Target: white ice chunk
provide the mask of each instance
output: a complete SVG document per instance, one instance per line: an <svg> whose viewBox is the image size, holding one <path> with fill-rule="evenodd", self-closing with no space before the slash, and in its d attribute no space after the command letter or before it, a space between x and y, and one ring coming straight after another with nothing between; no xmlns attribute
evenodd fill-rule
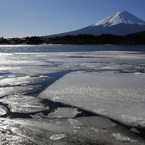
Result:
<svg viewBox="0 0 145 145"><path fill-rule="evenodd" d="M69 123L70 122L74 129L75 128L76 129L80 129L82 125L77 119L68 119Z"/></svg>
<svg viewBox="0 0 145 145"><path fill-rule="evenodd" d="M137 140L132 139L129 137L123 136L122 134L118 133L113 133L112 136L113 137L118 140L124 142L122 141L131 142L137 142Z"/></svg>
<svg viewBox="0 0 145 145"><path fill-rule="evenodd" d="M95 116L97 117L84 117L86 118L81 117L77 119L68 119L17 119L7 119L9 118L2 119L0 117L0 142L4 144L10 142L13 144L39 144L43 145L52 144L67 145L69 144L74 145L78 144L78 143L83 145L86 144L98 144L109 145L107 144L116 145L144 145L144 141L142 138L123 127L119 126L120 125L115 126L111 126L112 121L106 118ZM76 126L81 127L78 129L72 127L72 124ZM78 125L81 124L81 126Z"/></svg>
<svg viewBox="0 0 145 145"><path fill-rule="evenodd" d="M59 140L65 137L67 135L63 134L55 134L51 136L50 139L51 140Z"/></svg>
<svg viewBox="0 0 145 145"><path fill-rule="evenodd" d="M36 86L29 85L25 86L21 86L9 87L1 87L0 90L0 97L7 96L7 95L20 94L28 94L28 93L36 91L38 88L39 90L39 86Z"/></svg>
<svg viewBox="0 0 145 145"><path fill-rule="evenodd" d="M142 121L138 120L140 121L135 120L136 124L131 123L134 126L139 124L145 126L144 124L142 124L145 120L145 112L144 114L145 107L144 102L145 104L145 79L144 75L126 74L106 74L79 72L75 72L69 74L65 76L49 87L43 92L40 95L41 98L45 98L50 99L54 101L57 96L57 101L67 104L71 105L102 115L115 119L124 123L130 124L130 121L123 119L125 118L121 115L136 117L134 118L142 118Z"/></svg>
<svg viewBox="0 0 145 145"><path fill-rule="evenodd" d="M48 115L48 118L72 118L76 116L78 113L79 115L79 112L77 108L58 108L58 109Z"/></svg>
<svg viewBox="0 0 145 145"><path fill-rule="evenodd" d="M49 107L45 107L40 101L40 99L32 96L20 95L13 95L11 96L7 96L1 99L2 102L9 105L10 108L12 112L27 113L37 112L47 110L49 109Z"/></svg>
<svg viewBox="0 0 145 145"><path fill-rule="evenodd" d="M4 106L0 105L0 116L5 115L7 112L7 110Z"/></svg>
<svg viewBox="0 0 145 145"><path fill-rule="evenodd" d="M0 86L13 85L25 85L37 83L40 83L46 80L47 79L49 78L46 76L40 76L42 77L38 76L25 76L23 77L18 77L12 78L14 77L5 78L0 80Z"/></svg>

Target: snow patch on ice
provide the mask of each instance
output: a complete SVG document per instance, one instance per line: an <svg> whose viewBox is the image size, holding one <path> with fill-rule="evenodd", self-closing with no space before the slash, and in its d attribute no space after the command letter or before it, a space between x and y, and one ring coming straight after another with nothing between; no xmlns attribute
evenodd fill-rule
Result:
<svg viewBox="0 0 145 145"><path fill-rule="evenodd" d="M120 133L113 133L112 136L114 138L122 142L122 141L129 142L133 142L133 143L138 141L133 139L132 139L129 137L124 136Z"/></svg>
<svg viewBox="0 0 145 145"><path fill-rule="evenodd" d="M52 100L55 102L59 101L60 99L60 97L59 96L55 96Z"/></svg>
<svg viewBox="0 0 145 145"><path fill-rule="evenodd" d="M74 119L68 119L69 123L70 122L74 129L75 127L75 129L79 129L83 126L82 125L78 120Z"/></svg>
<svg viewBox="0 0 145 145"><path fill-rule="evenodd" d="M6 96L0 100L4 103L7 104L8 104L11 111L12 112L28 113L37 112L46 110L50 110L49 109L48 105L47 107L40 102L41 100L40 98L32 97L34 96L22 95L9 95L11 96Z"/></svg>
<svg viewBox="0 0 145 145"><path fill-rule="evenodd" d="M95 109L92 111L98 113L96 114L107 115L107 111L103 109Z"/></svg>
<svg viewBox="0 0 145 145"><path fill-rule="evenodd" d="M64 134L55 134L51 136L50 139L51 140L55 140L53 141L58 140L59 140L67 136Z"/></svg>
<svg viewBox="0 0 145 145"><path fill-rule="evenodd" d="M143 118L141 118L133 116L126 115L122 115L123 120L128 123L134 126L138 126L136 125L141 124L140 128L142 126L145 126L145 119Z"/></svg>
<svg viewBox="0 0 145 145"><path fill-rule="evenodd" d="M17 77L11 77L5 78L0 80L0 86L15 85L25 85L28 84L26 85L31 84L40 83L48 79L48 77L46 76L41 76L43 75L39 76L31 76Z"/></svg>
<svg viewBox="0 0 145 145"><path fill-rule="evenodd" d="M0 105L0 116L2 116L6 114L7 112L7 110L4 106Z"/></svg>

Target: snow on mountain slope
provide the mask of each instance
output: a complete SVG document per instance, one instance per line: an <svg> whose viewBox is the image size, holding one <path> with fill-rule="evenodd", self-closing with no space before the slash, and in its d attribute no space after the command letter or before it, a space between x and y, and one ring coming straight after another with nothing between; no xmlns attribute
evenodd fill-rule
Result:
<svg viewBox="0 0 145 145"><path fill-rule="evenodd" d="M109 26L111 26L119 24L132 24L145 25L145 21L142 20L138 18L130 13L126 11L121 11L119 12L118 12L111 16L106 18L107 19L104 19L92 25L92 26L96 26L103 25L104 27Z"/></svg>
<svg viewBox="0 0 145 145"><path fill-rule="evenodd" d="M58 36L73 35L86 34L97 35L106 34L121 35L125 35L139 32L144 31L145 31L145 21L142 20L138 18L132 14L126 11L120 11L111 16L107 17L107 18L100 21L87 27L73 31L57 34L46 36L44 37L53 37Z"/></svg>

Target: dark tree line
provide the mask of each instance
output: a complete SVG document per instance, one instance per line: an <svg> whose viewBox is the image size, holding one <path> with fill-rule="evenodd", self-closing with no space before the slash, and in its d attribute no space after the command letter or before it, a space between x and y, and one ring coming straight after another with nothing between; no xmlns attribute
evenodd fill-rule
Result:
<svg viewBox="0 0 145 145"><path fill-rule="evenodd" d="M43 39L39 37L34 36L32 37L18 38L12 38L6 39L2 37L1 39L0 37L0 44L37 44L35 45L39 44L43 44L44 42L44 40Z"/></svg>
<svg viewBox="0 0 145 145"><path fill-rule="evenodd" d="M82 35L72 36L68 35L64 36L59 36L47 38L45 37L37 37L37 36L21 38L16 38L6 39L2 37L1 39L0 37L0 44L36 44L34 45L41 44L74 44L83 45L87 44L91 45L96 44L131 44L145 44L145 32L138 32L140 33L136 33L128 35L123 36L107 34L103 34L98 36L90 35L85 35L87 34Z"/></svg>
<svg viewBox="0 0 145 145"><path fill-rule="evenodd" d="M117 45L122 44L145 44L145 32L139 32L141 33L137 33L123 36L107 34L103 34L99 36L89 35L83 35L71 36L67 35L69 36L63 36L51 38L49 39L50 43L55 44L81 44L79 45L84 44L119 44Z"/></svg>
<svg viewBox="0 0 145 145"><path fill-rule="evenodd" d="M117 44L115 43L119 44L121 42L122 38L121 36L117 36L108 34L104 34L99 36L89 35L82 35L72 36L66 35L68 36L62 36L58 37L50 38L50 42L53 44L81 44L79 45L84 44Z"/></svg>

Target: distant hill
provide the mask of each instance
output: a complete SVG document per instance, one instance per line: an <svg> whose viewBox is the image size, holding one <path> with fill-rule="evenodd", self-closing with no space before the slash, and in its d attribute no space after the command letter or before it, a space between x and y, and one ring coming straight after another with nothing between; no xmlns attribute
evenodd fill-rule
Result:
<svg viewBox="0 0 145 145"><path fill-rule="evenodd" d="M107 18L100 21L94 24L84 28L77 30L64 33L52 35L44 36L45 37L66 36L64 35L73 35L73 36L81 34L98 35L104 34L121 35L125 35L138 32L145 31L145 21L142 20L138 18L132 14L126 11L120 11L122 12L118 12L111 16L107 17Z"/></svg>

